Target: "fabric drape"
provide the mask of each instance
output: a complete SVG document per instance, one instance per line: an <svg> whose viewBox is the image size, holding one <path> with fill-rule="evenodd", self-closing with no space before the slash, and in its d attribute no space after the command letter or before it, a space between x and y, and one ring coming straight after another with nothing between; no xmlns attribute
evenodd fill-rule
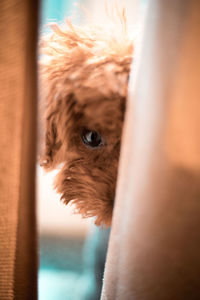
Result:
<svg viewBox="0 0 200 300"><path fill-rule="evenodd" d="M129 87L129 96L124 129L117 190L111 234L105 270L102 300L143 300L200 299L200 237L199 233L200 223L200 67L200 2L196 0L149 0L143 35L132 69Z"/></svg>
<svg viewBox="0 0 200 300"><path fill-rule="evenodd" d="M0 5L0 108L0 300L21 299L37 299L37 271L36 238L35 203L35 187L36 129L36 108L37 104L36 85L36 53L37 31L37 17L38 13L37 1L15 0L1 0Z"/></svg>

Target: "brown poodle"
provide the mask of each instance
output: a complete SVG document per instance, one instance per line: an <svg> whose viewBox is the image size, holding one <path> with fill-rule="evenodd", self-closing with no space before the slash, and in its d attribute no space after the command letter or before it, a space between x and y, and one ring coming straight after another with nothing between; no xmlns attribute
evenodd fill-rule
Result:
<svg viewBox="0 0 200 300"><path fill-rule="evenodd" d="M61 198L66 204L70 202L74 203L77 211L85 217L96 217L96 224L110 226L115 193L122 128L126 103L128 78L133 54L133 41L128 36L126 28L126 21L123 14L120 27L115 27L90 26L84 27L74 26L68 21L65 28L61 28L56 25L52 26L54 32L42 39L41 47L44 54L42 58L41 68L42 96L46 103L45 116L45 147L40 164L48 170L61 166L55 181L56 191L61 194Z"/></svg>

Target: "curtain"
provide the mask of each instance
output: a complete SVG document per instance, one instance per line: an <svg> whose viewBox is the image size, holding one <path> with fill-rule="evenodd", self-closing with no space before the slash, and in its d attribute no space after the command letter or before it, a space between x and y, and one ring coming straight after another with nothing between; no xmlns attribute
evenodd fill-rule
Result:
<svg viewBox="0 0 200 300"><path fill-rule="evenodd" d="M0 192L0 300L19 299L37 299L37 262L36 239L35 202L35 169L36 147L36 108L37 104L36 85L36 52L37 30L37 18L38 12L37 1L15 0L0 0L0 7L0 87Z"/></svg>
<svg viewBox="0 0 200 300"><path fill-rule="evenodd" d="M126 113L116 198L103 285L102 300L143 300L200 299L200 236L199 232L200 224L200 98L200 2L196 0L149 0L142 38L136 49L137 54L132 67L132 72L130 77L128 106Z"/></svg>

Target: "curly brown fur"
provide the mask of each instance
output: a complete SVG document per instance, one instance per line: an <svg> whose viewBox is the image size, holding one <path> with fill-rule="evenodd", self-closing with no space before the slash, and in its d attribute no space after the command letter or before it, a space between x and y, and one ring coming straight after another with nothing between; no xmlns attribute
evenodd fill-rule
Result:
<svg viewBox="0 0 200 300"><path fill-rule="evenodd" d="M62 167L56 177L55 186L65 204L70 202L74 203L77 211L85 217L95 216L97 225L105 224L109 226L111 221L115 190L120 149L120 144L126 100L128 78L133 52L133 42L128 37L126 30L126 21L124 17L119 28L111 29L94 26L81 28L77 26L73 26L68 22L67 27L61 29L57 25L53 26L54 33L42 39L41 47L44 53L41 64L42 96L46 102L45 120L46 124L45 148L41 161L42 166L48 170L52 170L62 163ZM90 148L83 142L82 135L85 128L99 133L104 139L104 144L96 148Z"/></svg>

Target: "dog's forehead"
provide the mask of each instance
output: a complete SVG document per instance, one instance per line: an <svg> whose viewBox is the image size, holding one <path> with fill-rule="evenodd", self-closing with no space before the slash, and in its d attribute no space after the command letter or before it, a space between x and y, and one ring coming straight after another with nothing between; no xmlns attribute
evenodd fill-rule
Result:
<svg viewBox="0 0 200 300"><path fill-rule="evenodd" d="M122 97L126 97L127 92L128 76L129 72L120 68L115 64L109 64L102 66L95 66L88 69L82 69L83 77L81 74L77 75L74 81L73 86L73 93L78 101L86 104L96 99L96 100L101 102L105 98L109 99Z"/></svg>
<svg viewBox="0 0 200 300"><path fill-rule="evenodd" d="M123 123L125 107L126 99L117 97L109 98L101 95L100 97L96 97L92 99L85 99L84 105L77 102L74 107L74 110L76 110L76 114L74 115L73 126L80 129L82 128L86 128L97 131L101 134L113 139L118 138L120 134L122 123Z"/></svg>
<svg viewBox="0 0 200 300"><path fill-rule="evenodd" d="M84 76L81 75L82 71L74 78L73 86L71 91L73 95L74 102L73 111L75 112L74 117L74 126L85 127L102 131L116 132L119 125L123 120L124 115L128 81L128 71L121 66L109 62L109 64L99 65L95 68L90 65L91 68L87 68L87 72L83 72Z"/></svg>

